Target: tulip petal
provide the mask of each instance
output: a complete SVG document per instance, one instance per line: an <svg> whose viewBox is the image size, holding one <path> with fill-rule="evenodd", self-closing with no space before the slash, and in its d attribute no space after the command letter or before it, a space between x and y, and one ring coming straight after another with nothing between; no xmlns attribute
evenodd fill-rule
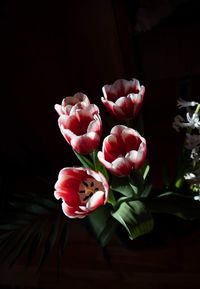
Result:
<svg viewBox="0 0 200 289"><path fill-rule="evenodd" d="M62 209L65 215L70 218L84 218L85 216L85 214L77 214L77 212L76 212L78 208L68 206L64 201L62 204Z"/></svg>
<svg viewBox="0 0 200 289"><path fill-rule="evenodd" d="M112 164L112 168L114 173L120 176L124 176L129 175L132 169L131 163L126 159L121 157L122 158L117 158Z"/></svg>
<svg viewBox="0 0 200 289"><path fill-rule="evenodd" d="M71 140L71 145L76 152L80 154L88 154L92 152L97 147L98 147L100 140L99 135L94 132L90 132L90 133L80 136L74 136Z"/></svg>
<svg viewBox="0 0 200 289"><path fill-rule="evenodd" d="M86 210L87 208L90 212L92 209L92 211L96 209L98 207L104 204L105 198L105 193L102 191L97 191L88 201L86 205Z"/></svg>

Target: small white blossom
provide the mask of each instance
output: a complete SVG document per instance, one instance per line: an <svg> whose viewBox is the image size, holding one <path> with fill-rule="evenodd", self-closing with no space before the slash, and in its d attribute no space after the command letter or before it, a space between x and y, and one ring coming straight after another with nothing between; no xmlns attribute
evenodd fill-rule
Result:
<svg viewBox="0 0 200 289"><path fill-rule="evenodd" d="M179 132L179 128L190 128L194 129L196 128L200 128L200 122L199 117L197 113L193 113L191 117L190 116L189 111L186 115L187 121L186 123L185 120L181 115L177 115L174 119L172 126L175 130Z"/></svg>
<svg viewBox="0 0 200 289"><path fill-rule="evenodd" d="M199 128L200 128L200 122L198 113L196 113L194 112L190 118L190 116L188 112L186 115L186 119L187 117L188 125L186 125L192 128L192 129Z"/></svg>
<svg viewBox="0 0 200 289"><path fill-rule="evenodd" d="M183 177L191 183L199 186L200 188L200 169L198 169L192 172L184 174L186 175Z"/></svg>
<svg viewBox="0 0 200 289"><path fill-rule="evenodd" d="M193 161L193 166L194 166L200 161L199 148L200 147L197 147L192 149L190 157Z"/></svg>
<svg viewBox="0 0 200 289"><path fill-rule="evenodd" d="M188 102L190 101L186 101L180 98L177 100L177 106L180 108L194 106L196 106L198 103L194 101Z"/></svg>
<svg viewBox="0 0 200 289"><path fill-rule="evenodd" d="M184 177L186 180L193 180L191 179L195 178L195 174L191 173L186 173Z"/></svg>
<svg viewBox="0 0 200 289"><path fill-rule="evenodd" d="M200 195L196 195L198 196L194 196L194 200L200 201Z"/></svg>

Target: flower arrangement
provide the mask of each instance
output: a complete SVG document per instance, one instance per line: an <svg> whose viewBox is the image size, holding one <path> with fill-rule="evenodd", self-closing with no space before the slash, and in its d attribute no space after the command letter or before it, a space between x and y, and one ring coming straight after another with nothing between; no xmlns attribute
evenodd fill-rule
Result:
<svg viewBox="0 0 200 289"><path fill-rule="evenodd" d="M140 113L146 88L136 79L118 79L112 84L103 86L101 101L107 113L102 120L100 109L96 104L91 104L89 99L85 94L78 92L73 96L65 97L60 105L56 103L55 108L59 116L58 123L61 132L65 139L72 149L82 165L81 167L65 167L60 172L55 187L55 197L62 200L62 209L67 218L87 218L96 237L104 247L109 242L117 226L123 226L131 240L152 231L154 224L153 212L160 212L171 213L183 218L192 219L200 216L199 205L195 201L200 199L200 123L199 116L200 104L194 101L188 102L181 99L178 100L178 108L187 108L186 119L179 115L175 117L173 127L178 131L182 128L186 128L185 140L181 160L174 179L164 187L162 192L155 193L149 177L150 166L147 157L147 149L148 145L144 137ZM179 202L180 206L173 205Z"/></svg>
<svg viewBox="0 0 200 289"><path fill-rule="evenodd" d="M85 94L78 92L73 96L68 96L63 99L61 104L56 104L55 109L58 114L58 125L61 133L77 159L79 165L64 168L60 170L57 181L39 178L38 192L23 191L21 187L32 187L30 186L20 186L20 190L13 193L12 189L4 195L11 196L8 205L1 211L0 232L0 259L12 266L26 249L30 263L35 256L39 257L39 269L54 248L58 249L58 258L63 256L67 242L69 226L76 218L85 225L103 248L107 245L114 235L130 241L148 234L154 230L155 220L156 215L172 216L191 221L200 219L200 102L178 99L177 104L181 113L175 117L172 126L183 139L183 147L173 175L169 178L166 173L162 189L155 188L151 178L150 163L148 159L148 144L144 135L143 122L141 110L145 93L145 87L136 79L118 79L113 84L103 85L100 105L93 104ZM44 192L40 193L43 187Z"/></svg>

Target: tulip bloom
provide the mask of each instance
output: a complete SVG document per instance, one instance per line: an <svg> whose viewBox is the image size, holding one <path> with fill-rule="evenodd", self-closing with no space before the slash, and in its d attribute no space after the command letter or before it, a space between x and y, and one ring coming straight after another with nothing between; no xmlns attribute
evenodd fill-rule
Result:
<svg viewBox="0 0 200 289"><path fill-rule="evenodd" d="M68 116L66 115L61 115L58 120L59 127L61 132L66 140L78 154L89 154L97 148L99 144L102 132L102 122L99 114L98 113L98 108L94 105L89 105L90 110L86 109L78 109Z"/></svg>
<svg viewBox="0 0 200 289"><path fill-rule="evenodd" d="M108 111L111 115L119 120L124 120L131 119L135 118L138 114L141 108L144 96L145 91L145 87L140 85L139 81L137 79L133 79L129 81L124 79L118 79L111 85L105 85L102 89L104 97L101 98L102 103L103 103Z"/></svg>
<svg viewBox="0 0 200 289"><path fill-rule="evenodd" d="M69 96L63 99L61 105L57 104L55 105L55 109L58 113L60 115L70 115L71 110L75 105L79 104L79 109L80 107L82 108L86 107L91 104L87 96L84 94L80 92L78 92L73 96Z"/></svg>
<svg viewBox="0 0 200 289"><path fill-rule="evenodd" d="M139 169L143 164L145 160L146 156L146 141L136 130L127 127L123 125L117 125L112 128L110 135L105 138L103 142L102 151L98 152L98 158L101 163L114 175L119 176L126 176L130 174L133 169Z"/></svg>
<svg viewBox="0 0 200 289"><path fill-rule="evenodd" d="M83 218L89 214L100 206L105 204L107 200L109 189L108 183L106 179L100 172L96 172L90 169L80 167L78 168L69 168L69 167L61 170L59 174L58 179L55 185L55 190L54 194L56 199L62 199L62 207L64 214L70 218Z"/></svg>

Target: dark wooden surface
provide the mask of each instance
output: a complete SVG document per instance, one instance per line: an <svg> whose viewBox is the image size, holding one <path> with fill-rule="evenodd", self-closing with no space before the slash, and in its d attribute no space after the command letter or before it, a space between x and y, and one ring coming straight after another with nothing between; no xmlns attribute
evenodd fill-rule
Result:
<svg viewBox="0 0 200 289"><path fill-rule="evenodd" d="M127 249L119 244L118 240L114 238L108 247L107 252L110 257L109 264L104 257L101 249L80 224L75 222L72 229L69 243L66 250L60 272L59 279L57 279L56 265L56 261L52 256L37 275L35 266L25 267L23 257L13 269L1 268L1 286L5 285L18 286L17 288L65 288L69 286L76 288L116 288L126 288L133 287L137 289L150 288L154 289L171 288L195 289L200 287L199 272L199 264L200 252L199 247L200 231L195 230L188 235L178 237L166 235L165 244L156 245L156 247L149 247L147 237L146 244L143 248L139 249L133 244L132 249Z"/></svg>

